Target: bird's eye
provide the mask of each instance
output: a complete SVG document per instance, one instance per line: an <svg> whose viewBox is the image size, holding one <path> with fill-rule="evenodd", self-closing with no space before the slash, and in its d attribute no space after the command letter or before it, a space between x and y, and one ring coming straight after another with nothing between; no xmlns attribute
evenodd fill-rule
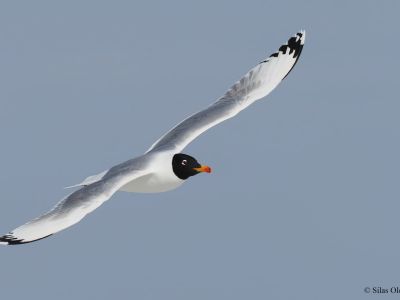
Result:
<svg viewBox="0 0 400 300"><path fill-rule="evenodd" d="M187 160L182 160L182 163L180 164L185 165L187 164Z"/></svg>

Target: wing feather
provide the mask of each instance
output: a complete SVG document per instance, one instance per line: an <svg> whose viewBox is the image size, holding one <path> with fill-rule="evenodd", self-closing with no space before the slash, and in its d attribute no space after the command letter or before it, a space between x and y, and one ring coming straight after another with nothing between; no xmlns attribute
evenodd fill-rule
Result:
<svg viewBox="0 0 400 300"><path fill-rule="evenodd" d="M270 93L289 73L299 59L305 40L305 31L301 31L289 39L287 43L281 46L278 51L274 53L257 65L231 87L222 97L205 109L190 116L181 122L165 134L152 145L147 152L163 150L173 150L180 153L188 144L198 136L210 128L234 116L257 100L262 98Z"/></svg>
<svg viewBox="0 0 400 300"><path fill-rule="evenodd" d="M144 170L137 170L121 165L114 168L100 180L84 187L74 192L62 200L48 212L41 216L17 228L0 238L0 244L7 244L11 245L27 243L42 239L71 226L77 223L88 214L97 208L106 201L119 189L127 183L148 173Z"/></svg>

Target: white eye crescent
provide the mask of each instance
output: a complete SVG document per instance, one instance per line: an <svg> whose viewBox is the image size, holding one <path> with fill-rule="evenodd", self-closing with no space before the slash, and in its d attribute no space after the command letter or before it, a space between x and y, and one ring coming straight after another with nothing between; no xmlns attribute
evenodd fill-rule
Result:
<svg viewBox="0 0 400 300"><path fill-rule="evenodd" d="M184 165L188 164L187 163L187 160L182 160L181 164Z"/></svg>

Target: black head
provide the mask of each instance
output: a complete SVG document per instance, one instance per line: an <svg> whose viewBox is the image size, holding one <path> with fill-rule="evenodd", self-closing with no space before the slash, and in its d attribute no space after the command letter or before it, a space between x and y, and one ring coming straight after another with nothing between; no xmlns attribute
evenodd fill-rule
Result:
<svg viewBox="0 0 400 300"><path fill-rule="evenodd" d="M210 173L211 172L211 168L207 166L203 166L198 163L196 159L190 156L185 154L179 153L180 154L175 154L173 157L172 164L173 170L176 176L181 179L184 180L199 173L204 172Z"/></svg>

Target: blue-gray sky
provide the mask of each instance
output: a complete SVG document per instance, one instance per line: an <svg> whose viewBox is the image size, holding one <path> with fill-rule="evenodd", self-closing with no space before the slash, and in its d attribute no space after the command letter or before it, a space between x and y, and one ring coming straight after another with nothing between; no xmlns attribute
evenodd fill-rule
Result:
<svg viewBox="0 0 400 300"><path fill-rule="evenodd" d="M214 174L197 176L175 191L150 195L119 193L76 226L40 242L17 247L0 247L1 266L0 281L1 299L365 299L364 287L400 285L399 198L400 106L398 93L399 1L197 1L172 1L22 1L4 2L0 11L0 99L1 173L0 230L5 233L47 210L69 192L62 188L143 152L164 132L189 114L204 107L224 93L231 84L300 29L307 29L307 39L300 61L287 79L267 98L198 138L184 151L213 167Z"/></svg>

